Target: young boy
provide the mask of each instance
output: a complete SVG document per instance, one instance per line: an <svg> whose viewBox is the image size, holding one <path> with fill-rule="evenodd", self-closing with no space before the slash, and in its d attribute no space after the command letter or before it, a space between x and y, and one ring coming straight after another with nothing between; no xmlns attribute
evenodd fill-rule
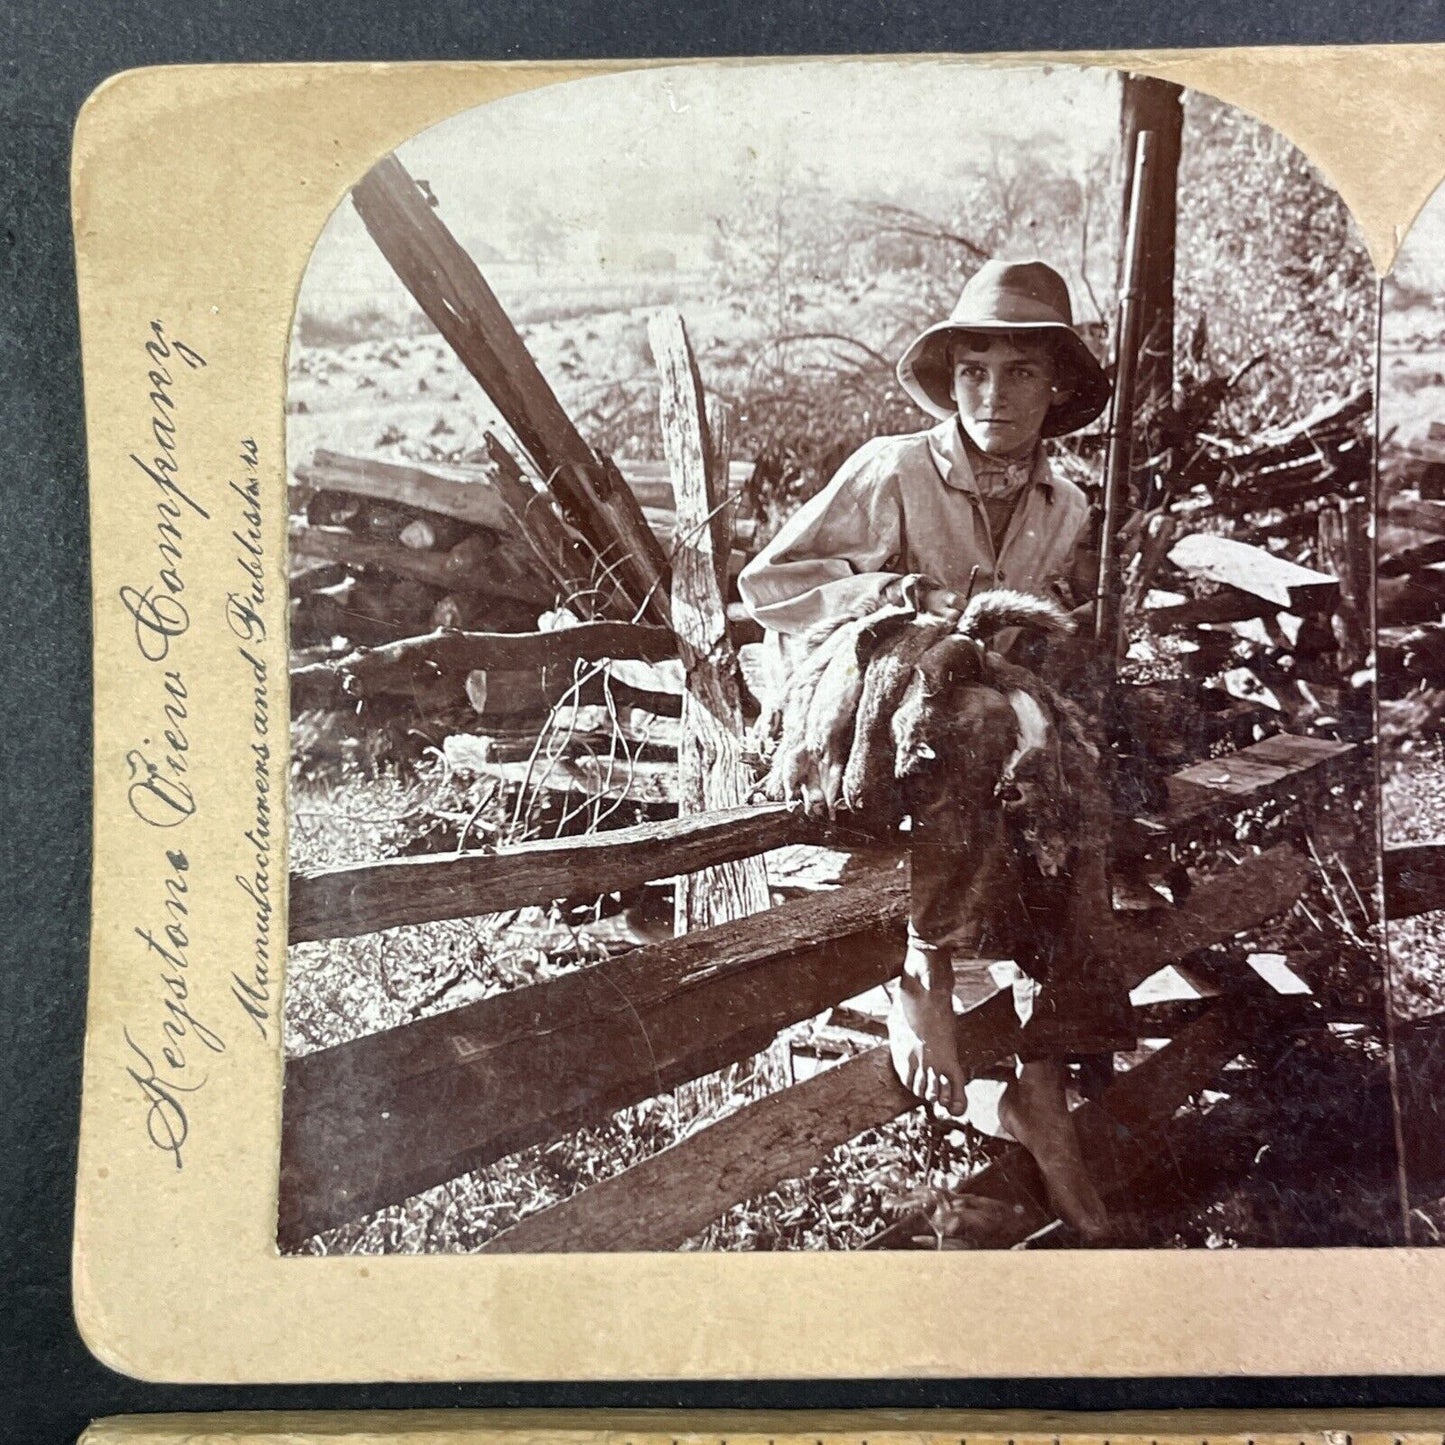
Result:
<svg viewBox="0 0 1445 1445"><path fill-rule="evenodd" d="M921 612L941 613L961 607L964 593L997 586L1080 604L1094 587L1082 555L1090 507L1081 489L1052 473L1040 440L1080 429L1101 414L1110 396L1109 380L1073 326L1067 284L1046 264L989 261L969 280L950 318L923 331L898 361L898 380L911 398L941 422L927 432L875 438L847 460L825 488L801 508L739 577L745 607L785 645L827 618L866 610L866 604L913 598ZM967 1106L953 1014L954 958L936 905L946 869L916 857L910 945L889 1022L891 1056L902 1083L923 1099L954 1113ZM1056 1055L1025 1058L998 1104L999 1123L1038 1160L1058 1215L1092 1241L1105 1236L1105 1209L1085 1168L1065 1099L1065 1059Z"/></svg>

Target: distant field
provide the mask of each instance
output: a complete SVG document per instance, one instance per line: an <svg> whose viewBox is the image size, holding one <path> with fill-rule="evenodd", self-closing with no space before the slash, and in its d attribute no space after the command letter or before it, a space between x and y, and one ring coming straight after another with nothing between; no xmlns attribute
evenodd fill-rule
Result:
<svg viewBox="0 0 1445 1445"><path fill-rule="evenodd" d="M1405 308L1386 308L1383 325L1379 405L1381 440L1406 443L1425 436L1432 421L1445 422L1445 306L1417 303Z"/></svg>
<svg viewBox="0 0 1445 1445"><path fill-rule="evenodd" d="M745 412L747 399L762 388L773 401L781 388L808 388L836 364L886 364L919 325L917 280L901 272L834 285L798 286L779 310L767 297L734 295L723 278L644 278L608 286L561 284L497 290L537 364L584 435L618 456L657 460L661 455L655 420L657 385L646 333L649 315L659 305L676 305L685 319L707 392ZM318 447L396 460L453 458L480 444L483 432L499 420L485 393L406 296L359 297L352 292L305 298L289 357L288 462L293 468Z"/></svg>

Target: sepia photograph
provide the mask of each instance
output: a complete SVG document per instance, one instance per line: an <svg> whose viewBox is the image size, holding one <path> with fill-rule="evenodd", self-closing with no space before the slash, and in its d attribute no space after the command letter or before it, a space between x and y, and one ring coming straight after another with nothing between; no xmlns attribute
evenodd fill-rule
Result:
<svg viewBox="0 0 1445 1445"><path fill-rule="evenodd" d="M1158 78L1064 65L985 68L935 60L699 64L572 80L455 114L375 159L319 234L296 299L286 383L290 708L283 1100L276 1239L284 1255L1392 1246L1438 1242L1445 1190L1430 1132L1439 946L1429 914L1386 930L1381 902L1402 892L1379 847L1434 839L1445 709L1445 543L1445 249L1420 242L1385 293L1346 205L1293 143L1240 108ZM1382 380L1380 527L1374 528L1377 362Z"/></svg>
<svg viewBox="0 0 1445 1445"><path fill-rule="evenodd" d="M1437 1245L1445 1228L1445 1144L1439 1100L1445 1093L1445 755L1445 514L1445 197L1437 190L1416 218L1382 287L1376 559L1376 630L1382 830L1393 1056L1401 1126L1401 1172L1411 1202L1406 1222L1412 1244Z"/></svg>

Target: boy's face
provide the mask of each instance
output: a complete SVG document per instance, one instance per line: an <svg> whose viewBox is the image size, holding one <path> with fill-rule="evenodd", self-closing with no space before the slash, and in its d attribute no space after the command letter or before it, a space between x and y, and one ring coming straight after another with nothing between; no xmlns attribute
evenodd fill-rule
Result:
<svg viewBox="0 0 1445 1445"><path fill-rule="evenodd" d="M1014 338L1004 334L983 334L958 337L953 344L953 392L963 428L972 442L987 455L1003 458L1028 454L1039 439L1049 407L1062 398L1048 341L1041 337Z"/></svg>

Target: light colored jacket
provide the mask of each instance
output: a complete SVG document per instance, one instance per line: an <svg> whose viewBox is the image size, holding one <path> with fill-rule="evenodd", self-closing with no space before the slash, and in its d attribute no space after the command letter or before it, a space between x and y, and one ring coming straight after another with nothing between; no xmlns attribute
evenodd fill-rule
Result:
<svg viewBox="0 0 1445 1445"><path fill-rule="evenodd" d="M778 633L797 634L870 600L881 600L886 587L913 573L943 587L964 590L976 565L975 591L998 585L1041 596L1052 595L1053 584L1070 576L1086 530L1090 504L1078 486L1054 474L1041 451L996 553L956 416L924 432L875 438L851 455L823 490L803 505L741 573L738 584L742 602L757 622Z"/></svg>

